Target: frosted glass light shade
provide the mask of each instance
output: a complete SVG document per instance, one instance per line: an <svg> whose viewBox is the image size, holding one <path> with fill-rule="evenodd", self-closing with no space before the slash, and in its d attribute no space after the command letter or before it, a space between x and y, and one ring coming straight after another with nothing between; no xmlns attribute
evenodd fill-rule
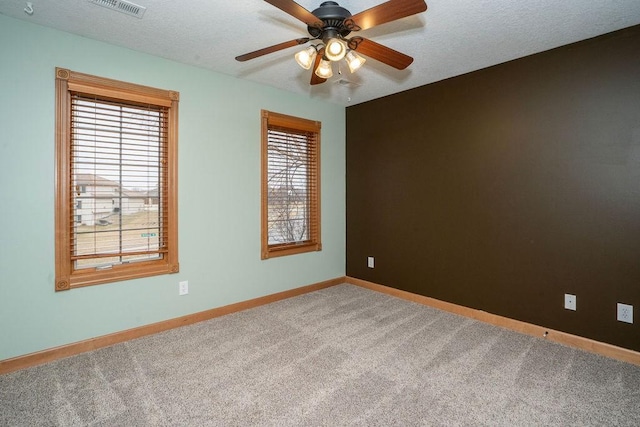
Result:
<svg viewBox="0 0 640 427"><path fill-rule="evenodd" d="M333 74L331 66L331 62L328 60L323 58L320 62L316 70L315 69L315 74L319 77L326 79L327 79L333 76Z"/></svg>
<svg viewBox="0 0 640 427"><path fill-rule="evenodd" d="M346 55L345 59L349 68L352 74L354 72L362 66L366 61L366 59L359 55L354 51L350 50Z"/></svg>
<svg viewBox="0 0 640 427"><path fill-rule="evenodd" d="M316 48L313 46L309 46L309 47L295 54L295 60L302 68L306 69L310 69L314 62L315 58L317 54Z"/></svg>
<svg viewBox="0 0 640 427"><path fill-rule="evenodd" d="M346 53L347 48L344 42L336 38L332 38L327 42L325 50L325 56L331 61L338 61L344 57Z"/></svg>

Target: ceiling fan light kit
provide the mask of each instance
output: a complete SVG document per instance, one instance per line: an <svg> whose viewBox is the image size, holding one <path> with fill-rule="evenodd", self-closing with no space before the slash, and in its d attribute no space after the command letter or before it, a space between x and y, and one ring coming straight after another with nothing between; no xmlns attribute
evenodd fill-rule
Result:
<svg viewBox="0 0 640 427"><path fill-rule="evenodd" d="M298 64L304 69L309 70L313 64L317 53L316 46L313 45L295 54L295 59Z"/></svg>
<svg viewBox="0 0 640 427"><path fill-rule="evenodd" d="M316 67L315 74L319 77L325 79L327 79L333 76L333 70L332 72L331 62L328 60L323 58L320 62L317 68Z"/></svg>
<svg viewBox="0 0 640 427"><path fill-rule="evenodd" d="M336 38L332 38L327 42L326 47L325 56L331 61L338 61L342 59L346 54L347 48L345 42Z"/></svg>
<svg viewBox="0 0 640 427"><path fill-rule="evenodd" d="M313 68L310 85L323 83L334 74L330 64L344 59L352 73L361 67L366 61L360 54L370 57L400 70L404 69L413 62L413 58L395 50L359 36L346 38L352 32L359 31L426 11L427 6L424 0L390 0L354 15L334 1L325 1L316 9L311 12L298 4L293 0L264 0L306 24L310 37L301 38L271 46L235 57L239 61L245 61L294 46L304 44L312 40L320 40L319 44L308 47L294 55L296 62L306 70Z"/></svg>
<svg viewBox="0 0 640 427"><path fill-rule="evenodd" d="M359 55L353 50L349 50L345 57L346 61L351 73L355 72L358 69L366 62L365 58Z"/></svg>

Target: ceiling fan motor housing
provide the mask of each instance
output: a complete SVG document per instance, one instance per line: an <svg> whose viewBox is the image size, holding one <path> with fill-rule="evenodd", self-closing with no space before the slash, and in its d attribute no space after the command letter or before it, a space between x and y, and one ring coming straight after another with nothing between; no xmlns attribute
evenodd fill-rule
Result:
<svg viewBox="0 0 640 427"><path fill-rule="evenodd" d="M311 36L315 38L322 38L322 39L335 37L337 34L345 38L351 31L344 26L344 21L353 15L348 10L338 5L338 3L334 1L325 1L316 9L311 12L316 17L323 21L324 25L322 28L319 28L308 26L308 31Z"/></svg>

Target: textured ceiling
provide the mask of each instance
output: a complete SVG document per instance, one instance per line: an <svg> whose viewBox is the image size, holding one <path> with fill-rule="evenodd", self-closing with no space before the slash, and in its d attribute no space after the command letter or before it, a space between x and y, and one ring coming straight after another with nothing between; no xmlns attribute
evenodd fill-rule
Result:
<svg viewBox="0 0 640 427"><path fill-rule="evenodd" d="M371 59L356 73L351 74L346 66L342 66L342 74L335 73L333 78L318 86L309 86L310 72L297 66L293 56L301 47L294 47L242 63L234 60L235 56L268 46L308 35L304 24L262 0L184 0L137 0L133 2L147 8L142 20L91 3L87 0L33 0L33 15L25 14L26 1L1 0L0 13L9 16L184 63L189 64L346 106L363 102L623 28L640 24L640 0L427 0L428 10L423 13L362 31L360 35L416 58L406 70L400 71ZM384 0L343 0L337 2L354 14L379 4ZM309 10L317 8L322 0L298 0L299 4Z"/></svg>

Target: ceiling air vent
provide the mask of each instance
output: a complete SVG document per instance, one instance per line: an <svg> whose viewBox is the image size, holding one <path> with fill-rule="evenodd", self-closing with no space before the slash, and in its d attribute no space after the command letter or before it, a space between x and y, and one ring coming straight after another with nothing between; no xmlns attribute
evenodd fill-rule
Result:
<svg viewBox="0 0 640 427"><path fill-rule="evenodd" d="M347 87L355 87L353 88L360 86L361 84L350 81L343 78L341 78L337 80L336 79L335 83L342 86Z"/></svg>
<svg viewBox="0 0 640 427"><path fill-rule="evenodd" d="M122 13L140 18L142 18L147 8L128 1L122 0L89 0L89 2L101 6L117 11Z"/></svg>

